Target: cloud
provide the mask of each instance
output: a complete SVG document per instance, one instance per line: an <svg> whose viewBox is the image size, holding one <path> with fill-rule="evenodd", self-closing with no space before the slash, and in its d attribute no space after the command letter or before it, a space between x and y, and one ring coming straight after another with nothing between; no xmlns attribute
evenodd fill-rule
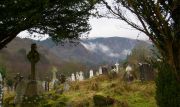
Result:
<svg viewBox="0 0 180 107"><path fill-rule="evenodd" d="M99 53L100 52L110 57L120 57L120 54L119 53L115 53L107 46L103 44L99 43L94 43L91 42L87 43L82 43L83 46L88 50L95 53Z"/></svg>
<svg viewBox="0 0 180 107"><path fill-rule="evenodd" d="M127 55L131 54L131 50L127 49L126 49L122 51L121 54L126 55Z"/></svg>

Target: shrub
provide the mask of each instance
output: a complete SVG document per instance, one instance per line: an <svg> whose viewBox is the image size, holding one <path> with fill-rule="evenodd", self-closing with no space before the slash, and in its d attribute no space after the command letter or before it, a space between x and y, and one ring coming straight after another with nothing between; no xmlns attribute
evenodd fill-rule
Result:
<svg viewBox="0 0 180 107"><path fill-rule="evenodd" d="M177 79L174 73L173 74L173 70L168 64L162 63L162 64L158 66L158 70L159 70L158 76L156 82L156 88L157 86L156 95L156 100L159 107L180 107L180 84Z"/></svg>
<svg viewBox="0 0 180 107"><path fill-rule="evenodd" d="M109 97L105 97L100 95L95 95L94 94L93 99L95 106L103 107L106 106L113 105L115 101L113 101L115 100Z"/></svg>

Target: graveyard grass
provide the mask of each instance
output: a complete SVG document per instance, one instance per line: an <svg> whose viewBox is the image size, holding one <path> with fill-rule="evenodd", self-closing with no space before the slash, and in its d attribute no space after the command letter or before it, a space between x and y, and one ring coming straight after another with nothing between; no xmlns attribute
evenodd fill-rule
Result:
<svg viewBox="0 0 180 107"><path fill-rule="evenodd" d="M70 84L71 86L70 90L63 93L64 94L59 94L60 90L61 90L62 86L56 87L58 88L54 90L44 94L44 101L41 102L40 107L65 107L68 105L74 107L95 107L93 101L93 96L96 95L101 95L105 97L109 96L111 98L115 100L115 103L111 106L107 106L110 107L157 107L156 102L154 97L155 95L155 83L151 81L152 82L146 82L142 83L139 81L134 81L130 83L129 83L122 81L122 76L120 73L118 76L114 77L112 75L108 75L108 76L103 75L96 77L91 78L83 81L77 82L73 82ZM13 94L7 96L5 103L6 102L14 102L10 99L12 99Z"/></svg>

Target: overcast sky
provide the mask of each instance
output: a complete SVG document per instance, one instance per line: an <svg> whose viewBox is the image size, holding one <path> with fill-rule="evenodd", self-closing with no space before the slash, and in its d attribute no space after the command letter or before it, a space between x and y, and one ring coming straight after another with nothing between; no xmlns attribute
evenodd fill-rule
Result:
<svg viewBox="0 0 180 107"><path fill-rule="evenodd" d="M98 19L96 18L91 18L90 21L89 21L92 28L92 30L90 32L88 36L88 38L103 37L123 37L137 39L144 40L148 40L148 37L136 30L132 28L124 22L119 20L103 18ZM21 37L29 37L29 33L28 35L27 31L25 31L21 33L18 35ZM44 40L47 36L46 34L45 38L43 38Z"/></svg>
<svg viewBox="0 0 180 107"><path fill-rule="evenodd" d="M142 33L132 28L124 22L119 20L103 18L99 19L95 18L91 18L90 21L90 22L92 29L90 32L89 36L90 38L93 37L112 37L116 36L120 37L124 37L136 39L141 39L146 40L149 38Z"/></svg>

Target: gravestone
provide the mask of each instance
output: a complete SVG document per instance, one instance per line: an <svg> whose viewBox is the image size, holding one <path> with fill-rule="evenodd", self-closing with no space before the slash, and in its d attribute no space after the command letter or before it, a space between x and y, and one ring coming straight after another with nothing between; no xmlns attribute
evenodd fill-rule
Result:
<svg viewBox="0 0 180 107"><path fill-rule="evenodd" d="M79 74L80 73L76 72L76 80L80 81L79 80Z"/></svg>
<svg viewBox="0 0 180 107"><path fill-rule="evenodd" d="M84 79L83 72L81 70L79 73L79 81L85 80Z"/></svg>
<svg viewBox="0 0 180 107"><path fill-rule="evenodd" d="M93 75L93 71L92 68L89 72L90 76L88 77L91 78L95 75Z"/></svg>
<svg viewBox="0 0 180 107"><path fill-rule="evenodd" d="M56 75L57 73L57 69L58 68L54 67L52 69L52 76L51 85L51 89L55 88L56 86L55 85L58 80Z"/></svg>
<svg viewBox="0 0 180 107"><path fill-rule="evenodd" d="M102 67L99 67L99 75L103 74L102 71Z"/></svg>
<svg viewBox="0 0 180 107"><path fill-rule="evenodd" d="M140 75L140 79L143 83L143 81L148 81L156 79L155 78L155 73L151 65L147 63L139 63Z"/></svg>
<svg viewBox="0 0 180 107"><path fill-rule="evenodd" d="M36 50L37 48L36 44L32 44L31 46L31 50L30 51L27 55L27 57L28 59L31 64L31 70L30 79L28 83L27 84L26 90L24 95L23 102L21 106L24 107L36 107L36 106L38 102L33 102L29 103L30 101L28 100L33 99L38 97L36 96L39 96L38 84L36 80L36 70L35 72L36 65L40 59L40 57L38 51Z"/></svg>
<svg viewBox="0 0 180 107"><path fill-rule="evenodd" d="M127 81L129 82L133 81L133 78L134 80L132 73L131 75L132 67L129 65L128 65L125 70L126 71L123 78Z"/></svg>
<svg viewBox="0 0 180 107"><path fill-rule="evenodd" d="M50 82L49 77L44 78L46 79L45 82L45 91L49 91L49 80Z"/></svg>
<svg viewBox="0 0 180 107"><path fill-rule="evenodd" d="M96 76L99 76L99 72L96 72Z"/></svg>
<svg viewBox="0 0 180 107"><path fill-rule="evenodd" d="M71 76L71 81L75 81L75 76L73 72Z"/></svg>
<svg viewBox="0 0 180 107"><path fill-rule="evenodd" d="M102 66L102 74L108 74L108 69L105 65L103 68Z"/></svg>
<svg viewBox="0 0 180 107"><path fill-rule="evenodd" d="M25 93L26 89L26 83L27 82L23 81L23 75L22 77L20 73L17 73L15 77L15 83L14 88L16 89L14 89L16 93L14 100L15 105L16 104L18 104L22 103L23 98L22 98Z"/></svg>
<svg viewBox="0 0 180 107"><path fill-rule="evenodd" d="M116 73L120 72L119 71L119 63L116 62L115 67L116 65Z"/></svg>
<svg viewBox="0 0 180 107"><path fill-rule="evenodd" d="M62 90L66 91L69 91L70 87L70 86L66 81L64 84L64 89Z"/></svg>

